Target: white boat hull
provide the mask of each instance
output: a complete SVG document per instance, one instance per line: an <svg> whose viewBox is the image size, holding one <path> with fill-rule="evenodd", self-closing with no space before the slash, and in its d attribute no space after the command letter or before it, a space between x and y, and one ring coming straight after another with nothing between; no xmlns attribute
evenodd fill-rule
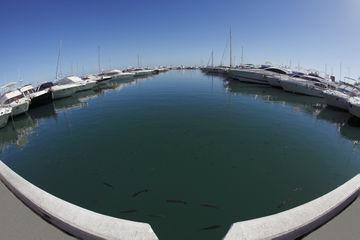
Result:
<svg viewBox="0 0 360 240"><path fill-rule="evenodd" d="M281 83L282 88L286 91L288 92L305 95L309 96L320 97L324 97L323 92L322 90L314 87L315 86L304 84L300 84L295 81L287 80L282 80Z"/></svg>
<svg viewBox="0 0 360 240"><path fill-rule="evenodd" d="M350 113L358 118L360 118L360 104L349 104L349 108L348 109Z"/></svg>
<svg viewBox="0 0 360 240"><path fill-rule="evenodd" d="M76 93L77 87L72 87L70 88L59 88L61 89L52 88L53 95L53 99L55 100L68 97L69 97Z"/></svg>
<svg viewBox="0 0 360 240"><path fill-rule="evenodd" d="M11 116L15 117L16 116L20 115L28 111L30 103L30 100L26 98L23 98L19 100L11 103L8 106L12 108Z"/></svg>
<svg viewBox="0 0 360 240"><path fill-rule="evenodd" d="M266 78L269 84L273 87L278 88L282 88L281 84L281 80L278 78L269 76L267 77Z"/></svg>
<svg viewBox="0 0 360 240"><path fill-rule="evenodd" d="M11 114L11 110L5 109L4 108L0 110L0 128L2 128L6 126L8 122L8 120Z"/></svg>
<svg viewBox="0 0 360 240"><path fill-rule="evenodd" d="M234 70L230 70L229 73L231 77L236 79L242 82L253 83L259 84L263 84L267 85L269 84L267 80L265 75L257 72L248 71Z"/></svg>
<svg viewBox="0 0 360 240"><path fill-rule="evenodd" d="M96 81L93 81L89 82L82 84L77 88L76 92L91 90L92 89L96 86L97 82Z"/></svg>
<svg viewBox="0 0 360 240"><path fill-rule="evenodd" d="M324 97L326 104L332 107L333 107L348 111L349 106L348 99L348 98L343 97L330 94L325 93L324 96Z"/></svg>

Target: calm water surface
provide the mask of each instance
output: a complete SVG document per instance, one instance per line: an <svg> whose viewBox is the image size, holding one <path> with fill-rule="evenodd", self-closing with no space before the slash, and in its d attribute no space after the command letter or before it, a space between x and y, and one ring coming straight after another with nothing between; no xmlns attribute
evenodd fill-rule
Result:
<svg viewBox="0 0 360 240"><path fill-rule="evenodd" d="M246 84L217 77L207 76L198 71L174 71L149 78L125 83L113 83L104 90L84 92L75 96L35 110L19 118L0 131L1 159L22 176L43 189L74 204L111 216L150 223L160 239L220 239L225 235L232 223L279 212L309 201L335 188L357 174L360 168L360 153L359 149L360 131L359 123L347 113L326 108L321 99L294 95L269 87Z"/></svg>

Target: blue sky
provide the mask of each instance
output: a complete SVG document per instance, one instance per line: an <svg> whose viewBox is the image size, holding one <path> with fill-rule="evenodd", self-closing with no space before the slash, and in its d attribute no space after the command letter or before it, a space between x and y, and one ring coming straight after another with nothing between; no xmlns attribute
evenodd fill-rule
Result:
<svg viewBox="0 0 360 240"><path fill-rule="evenodd" d="M360 33L359 29L360 17L360 1L354 0L268 0L190 1L186 0L180 1L123 1L65 0L59 1L21 0L5 0L0 2L0 82L19 81L19 74L26 82L38 82L54 79L59 43L62 39L62 58L63 72L78 74L97 71L97 46L101 46L102 68L119 68L137 64L137 54L141 56L141 65L190 64L206 64L213 48L216 63L219 63L225 47L230 26L233 32L233 46L236 63L240 63L241 47L244 46L244 61L250 63L262 63L269 61L275 64L284 64L309 68L314 68L324 72L326 64L328 73L332 72L338 76L341 62L343 75L360 76L358 53L360 49Z"/></svg>

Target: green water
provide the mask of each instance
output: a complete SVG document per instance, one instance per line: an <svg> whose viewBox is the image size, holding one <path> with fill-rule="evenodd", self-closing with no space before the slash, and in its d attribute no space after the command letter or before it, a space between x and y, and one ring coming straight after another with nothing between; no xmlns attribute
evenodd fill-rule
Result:
<svg viewBox="0 0 360 240"><path fill-rule="evenodd" d="M207 76L198 71L174 71L144 79L123 83L114 83L106 89L81 93L71 98L61 100L16 119L14 123L0 131L1 159L22 176L47 191L70 202L97 212L125 219L150 223L159 239L222 239L233 222L245 220L279 212L296 206L318 197L345 182L359 172L360 166L359 144L360 134L359 122L348 114L325 107L321 99L294 95L270 87L245 84L220 77ZM212 229L203 229L212 226L217 226Z"/></svg>

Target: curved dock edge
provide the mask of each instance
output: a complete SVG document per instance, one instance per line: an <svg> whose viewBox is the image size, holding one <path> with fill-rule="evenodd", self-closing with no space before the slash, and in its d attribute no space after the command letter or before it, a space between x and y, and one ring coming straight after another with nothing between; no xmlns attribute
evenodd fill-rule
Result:
<svg viewBox="0 0 360 240"><path fill-rule="evenodd" d="M0 179L12 193L31 209L47 221L62 230L78 238L83 239L136 240L159 240L150 225L146 223L135 222L116 218L93 212L60 199L46 192L35 186L14 172L0 160Z"/></svg>
<svg viewBox="0 0 360 240"><path fill-rule="evenodd" d="M333 218L344 209L358 197L360 185L360 174L359 174L334 190L312 201L280 213L260 218L234 223L224 238L224 240L233 240L244 239L248 240L253 239L295 239L305 235L316 229Z"/></svg>

